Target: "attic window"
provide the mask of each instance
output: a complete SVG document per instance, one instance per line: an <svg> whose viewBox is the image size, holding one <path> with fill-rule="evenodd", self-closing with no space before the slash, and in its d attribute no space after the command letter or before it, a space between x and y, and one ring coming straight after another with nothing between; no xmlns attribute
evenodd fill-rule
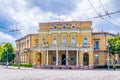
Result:
<svg viewBox="0 0 120 80"><path fill-rule="evenodd" d="M54 25L53 28L56 29L57 29L57 25Z"/></svg>
<svg viewBox="0 0 120 80"><path fill-rule="evenodd" d="M75 29L75 25L73 25L72 24L71 29Z"/></svg>
<svg viewBox="0 0 120 80"><path fill-rule="evenodd" d="M66 25L62 25L62 29L66 29Z"/></svg>

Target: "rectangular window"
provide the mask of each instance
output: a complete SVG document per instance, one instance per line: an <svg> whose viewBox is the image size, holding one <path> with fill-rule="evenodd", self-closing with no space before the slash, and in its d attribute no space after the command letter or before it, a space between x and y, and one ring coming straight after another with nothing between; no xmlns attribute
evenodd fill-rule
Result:
<svg viewBox="0 0 120 80"><path fill-rule="evenodd" d="M84 38L84 45L88 45L88 38Z"/></svg>
<svg viewBox="0 0 120 80"><path fill-rule="evenodd" d="M99 41L95 41L95 48L97 48L98 50L99 46Z"/></svg>
<svg viewBox="0 0 120 80"><path fill-rule="evenodd" d="M71 43L71 45L76 45L76 39L74 38L72 38Z"/></svg>
<svg viewBox="0 0 120 80"><path fill-rule="evenodd" d="M53 54L52 61L55 62L56 62L56 54Z"/></svg>
<svg viewBox="0 0 120 80"><path fill-rule="evenodd" d="M56 45L57 43L57 38L55 36L53 39L53 44Z"/></svg>
<svg viewBox="0 0 120 80"><path fill-rule="evenodd" d="M62 45L66 45L66 38L62 38Z"/></svg>
<svg viewBox="0 0 120 80"><path fill-rule="evenodd" d="M46 42L45 38L43 38L42 41L43 44L47 43Z"/></svg>
<svg viewBox="0 0 120 80"><path fill-rule="evenodd" d="M95 54L95 64L98 64L99 62L99 58L98 54Z"/></svg>

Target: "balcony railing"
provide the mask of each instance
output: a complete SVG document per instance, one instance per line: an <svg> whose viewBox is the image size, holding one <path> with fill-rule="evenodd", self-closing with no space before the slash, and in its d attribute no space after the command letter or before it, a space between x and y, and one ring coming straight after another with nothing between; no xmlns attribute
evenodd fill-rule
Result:
<svg viewBox="0 0 120 80"><path fill-rule="evenodd" d="M72 44L68 45L64 45L60 44L61 45L55 44L41 44L34 46L37 47L39 46L40 49L40 47L43 48L56 47L66 47L70 48L68 47L79 48L93 48L93 46L91 45L75 45L77 44L73 45Z"/></svg>

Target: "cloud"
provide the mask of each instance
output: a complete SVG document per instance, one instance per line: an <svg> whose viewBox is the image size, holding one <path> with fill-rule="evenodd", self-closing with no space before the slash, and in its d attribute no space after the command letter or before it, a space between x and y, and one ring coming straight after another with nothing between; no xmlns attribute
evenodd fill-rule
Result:
<svg viewBox="0 0 120 80"><path fill-rule="evenodd" d="M0 37L0 42L9 42L13 44L14 47L15 45L15 38L8 34L1 32L0 31L0 35L1 39Z"/></svg>
<svg viewBox="0 0 120 80"><path fill-rule="evenodd" d="M9 39L11 35L12 40L17 39L26 35L26 34L33 33L37 33L38 28L38 23L43 22L59 21L59 18L61 21L78 20L91 20L93 21L93 25L92 28L94 28L94 31L99 31L103 30L106 31L110 31L114 33L119 32L120 32L120 29L110 24L104 20L103 20L100 18L94 18L88 19L88 18L96 16L98 16L93 9L88 1L89 0L63 0L65 1L57 0L0 0L0 28L5 29L12 29L10 28L16 29L16 28L20 29L20 32L15 32L13 33L6 31L0 29L1 33L0 31L1 34L6 34L8 37L8 38L3 36L0 38L3 38L5 40L11 40ZM120 1L117 2L109 0L101 0L101 1L108 12L112 12L120 10L119 5ZM92 3L96 9L98 13L105 14L105 13L101 6L99 0L91 0ZM118 26L120 25L113 20L106 16L105 19ZM110 15L115 18L118 21L120 21L120 14L117 14L117 13L113 15ZM12 37L13 35L14 37L14 38ZM11 25L12 24L14 25ZM9 33L9 36L8 35Z"/></svg>
<svg viewBox="0 0 120 80"><path fill-rule="evenodd" d="M77 0L76 1L72 0L63 0L65 1L57 0L29 0L31 4L30 7L32 5L34 7L38 7L44 12L49 12L59 14L66 11L70 10L74 10L76 7L76 2Z"/></svg>

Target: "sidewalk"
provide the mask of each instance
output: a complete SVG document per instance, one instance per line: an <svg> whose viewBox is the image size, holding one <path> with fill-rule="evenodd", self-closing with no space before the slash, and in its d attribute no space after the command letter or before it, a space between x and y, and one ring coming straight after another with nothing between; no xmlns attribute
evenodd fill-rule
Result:
<svg viewBox="0 0 120 80"><path fill-rule="evenodd" d="M18 69L18 67L16 66L7 66L9 67L2 65L0 65L1 68L12 69ZM20 67L20 69L33 69L35 68L29 67Z"/></svg>

